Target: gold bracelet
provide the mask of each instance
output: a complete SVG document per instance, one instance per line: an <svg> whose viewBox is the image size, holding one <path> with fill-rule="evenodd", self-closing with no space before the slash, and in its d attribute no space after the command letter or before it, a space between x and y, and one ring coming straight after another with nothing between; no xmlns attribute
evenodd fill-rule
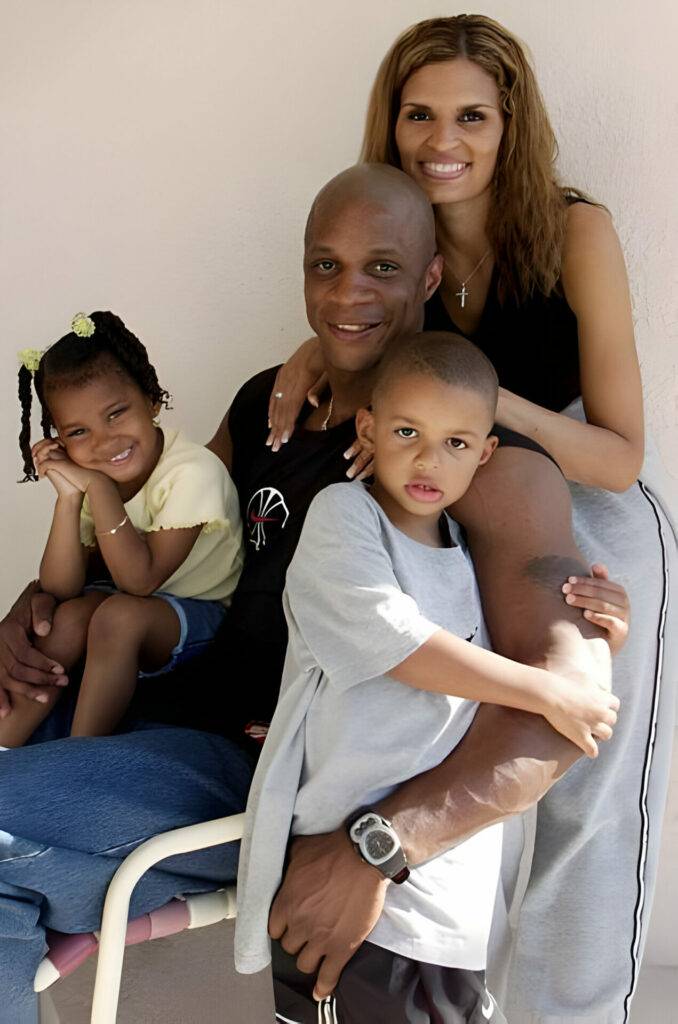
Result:
<svg viewBox="0 0 678 1024"><path fill-rule="evenodd" d="M118 525L113 528L109 530L103 531L95 531L95 536L113 535L121 529L129 520L127 513L123 519Z"/></svg>

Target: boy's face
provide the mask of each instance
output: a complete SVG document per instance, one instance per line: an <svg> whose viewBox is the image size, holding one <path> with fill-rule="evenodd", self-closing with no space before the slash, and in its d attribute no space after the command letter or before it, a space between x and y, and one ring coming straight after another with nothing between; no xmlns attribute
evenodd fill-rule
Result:
<svg viewBox="0 0 678 1024"><path fill-rule="evenodd" d="M309 323L318 336L328 368L350 372L367 370L376 364L390 341L421 327L423 304L440 282L441 258L424 256L411 226L411 211L407 208L387 208L374 202L354 199L331 211L319 210L314 216L306 247L304 263L306 309Z"/></svg>
<svg viewBox="0 0 678 1024"><path fill-rule="evenodd" d="M477 468L488 460L497 444L497 438L488 435L492 425L492 416L486 399L476 391L445 383L427 375L409 374L395 377L376 395L373 411L361 410L358 416L358 434L364 445L373 449L375 484L372 492L394 524L407 531L407 524L424 517L436 523L441 511L461 498L468 488Z"/></svg>

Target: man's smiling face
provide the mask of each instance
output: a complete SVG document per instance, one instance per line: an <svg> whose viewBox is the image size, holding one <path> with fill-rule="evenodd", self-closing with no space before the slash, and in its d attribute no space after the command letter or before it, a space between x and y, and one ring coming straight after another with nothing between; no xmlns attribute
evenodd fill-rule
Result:
<svg viewBox="0 0 678 1024"><path fill-rule="evenodd" d="M439 278L438 258L423 249L420 232L412 224L412 207L407 203L386 204L371 198L354 197L316 205L307 232L304 263L306 309L310 325L319 337L327 367L346 372L359 372L375 365L390 342L405 333L420 329L423 316L423 303L437 285Z"/></svg>

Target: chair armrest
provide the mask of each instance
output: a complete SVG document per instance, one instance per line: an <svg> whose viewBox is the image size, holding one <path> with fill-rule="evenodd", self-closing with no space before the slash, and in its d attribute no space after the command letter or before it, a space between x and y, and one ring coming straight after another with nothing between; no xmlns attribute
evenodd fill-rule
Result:
<svg viewBox="0 0 678 1024"><path fill-rule="evenodd" d="M237 840L242 837L245 815L241 813L177 829L155 836L138 846L122 863L111 880L105 900L100 937L100 944L92 1007L91 1024L115 1024L116 1020L130 898L137 883L146 871L162 860L170 856L193 851Z"/></svg>

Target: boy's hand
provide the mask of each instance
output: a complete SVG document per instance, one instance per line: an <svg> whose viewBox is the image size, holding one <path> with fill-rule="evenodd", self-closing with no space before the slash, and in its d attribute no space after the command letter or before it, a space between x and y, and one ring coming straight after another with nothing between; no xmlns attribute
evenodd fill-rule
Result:
<svg viewBox="0 0 678 1024"><path fill-rule="evenodd" d="M587 756L594 758L598 756L597 740L609 740L612 736L612 727L616 724L620 702L618 698L588 678L567 678L552 673L544 695L545 703L543 715L556 730L579 747Z"/></svg>
<svg viewBox="0 0 678 1024"><path fill-rule="evenodd" d="M582 608L584 617L607 632L606 638L612 654L616 656L623 647L628 636L630 615L630 606L627 593L621 585L610 581L607 568L601 564L594 564L591 568L591 577L569 577L562 587L566 602L571 606Z"/></svg>

